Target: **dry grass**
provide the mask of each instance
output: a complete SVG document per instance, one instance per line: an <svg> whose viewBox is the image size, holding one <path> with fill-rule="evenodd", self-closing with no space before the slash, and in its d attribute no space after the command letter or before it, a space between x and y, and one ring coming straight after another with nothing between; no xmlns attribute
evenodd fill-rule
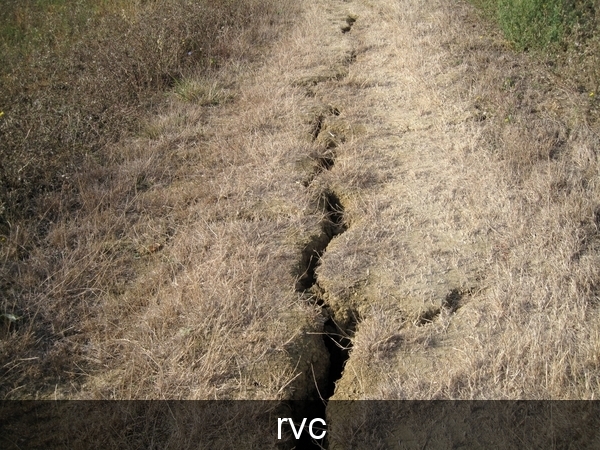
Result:
<svg viewBox="0 0 600 450"><path fill-rule="evenodd" d="M286 143L272 144L272 122L289 104L280 105L268 100L270 87L248 79L253 70L247 57L257 58L257 45L278 35L297 11L285 3L246 2L229 11L228 21L247 11L246 22L233 23L229 39L206 40L206 46L220 45L218 53L207 53L227 66L209 73L200 69L172 89L173 95L162 103L162 115L143 119L138 138L132 137L76 159L78 167L64 175L60 189L51 189L31 199L34 219L6 210L6 235L2 247L2 312L7 314L2 325L2 390L4 398L274 398L305 395L289 383L307 386L307 360L301 347L322 348L321 338L303 331L318 331L317 312L299 301L294 288L301 237L312 224L302 213L302 199L294 199L296 185L282 166L293 164ZM40 160L36 170L55 177L52 161ZM242 93L237 85L243 78L256 88ZM139 13L155 13L157 20L167 12L163 8ZM107 94L112 85L94 85ZM105 53L91 49L89 54L99 58ZM229 53L229 63L222 59L224 50ZM232 129L230 118L241 118ZM325 371L316 362L316 374ZM233 105L233 91L240 97ZM127 121L116 131L128 129ZM59 157L69 158L68 150Z"/></svg>
<svg viewBox="0 0 600 450"><path fill-rule="evenodd" d="M335 94L352 102L357 86L364 86L348 115L351 121L362 121L369 131L366 136L339 151L338 162L332 173L349 216L356 217L347 232L330 244L318 277L336 309L353 311L361 318L349 361L334 398L588 399L597 397L600 386L599 369L597 217L598 135L588 93L580 93L568 79L547 72L536 59L513 53L504 39L484 28L471 8L442 1L424 4L408 1L368 7L355 5L359 19L355 31L358 60ZM364 168L377 173L376 187L364 187Z"/></svg>
<svg viewBox="0 0 600 450"><path fill-rule="evenodd" d="M332 239L316 272L321 297L354 340L349 359L333 398L487 399L598 398L600 349L598 305L598 132L589 94L547 71L533 58L515 54L501 37L486 29L469 6L443 0L424 2L406 0L395 2L307 2L294 27L255 65L233 60L214 73L182 77L156 117L148 117L137 135L83 157L61 189L44 195L44 234L33 227L10 226L2 247L3 311L19 317L15 324L6 318L0 350L4 398L184 398L283 399L316 397L315 385L325 385L329 363L322 337L324 316L294 288L302 273L302 250L319 239L324 193L335 193L343 206L344 233ZM341 33L349 15L357 19L350 32ZM318 161L324 157L335 160L328 168ZM241 34L240 50L250 45Z"/></svg>
<svg viewBox="0 0 600 450"><path fill-rule="evenodd" d="M167 3L138 1L79 2L75 5L59 0L28 1L20 2L8 0L0 16L0 33L4 38L0 50L3 63L0 69L0 107L3 114L0 123L2 136L0 177L3 187L0 198L3 209L0 225L3 235L16 220L44 217L34 234L43 234L57 212L45 210L43 196L49 192L71 189L67 179L78 171L83 159L91 155L102 160L101 148L139 130L140 118L157 110L155 105L163 103L164 91L175 85L181 87L190 77L216 69L230 57L241 62L259 54L263 46L275 37L273 23L281 24L293 16L293 11L286 11L285 5L267 1L219 2L172 0Z"/></svg>

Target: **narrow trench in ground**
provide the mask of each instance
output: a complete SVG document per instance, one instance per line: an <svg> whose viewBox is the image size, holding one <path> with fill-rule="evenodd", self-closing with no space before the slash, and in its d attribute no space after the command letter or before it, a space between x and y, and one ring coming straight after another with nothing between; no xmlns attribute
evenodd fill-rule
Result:
<svg viewBox="0 0 600 450"><path fill-rule="evenodd" d="M323 123L325 116L323 115L318 115L313 122L313 124L311 132L312 140L315 141L318 137L322 129Z"/></svg>
<svg viewBox="0 0 600 450"><path fill-rule="evenodd" d="M336 323L334 313L325 302L322 289L319 285L316 271L327 248L332 239L346 231L347 227L344 218L344 209L338 196L332 190L323 194L318 205L325 213L325 217L321 224L321 233L313 238L303 251L301 266L303 271L296 286L296 290L306 295L309 300L323 309L323 315L330 318L324 323L323 340L329 356L329 369L325 385L318 394L322 400L298 405L294 420L301 422L303 418L307 418L309 423L314 418L326 419L326 408L328 400L335 393L335 383L341 378L345 364L349 356L351 341L349 333L353 332L354 324L344 330ZM327 442L316 443L305 430L296 444L295 448L299 450L327 448Z"/></svg>
<svg viewBox="0 0 600 450"><path fill-rule="evenodd" d="M324 386L317 387L315 379L315 389L320 400L295 403L296 407L292 406L292 414L295 422L300 423L305 417L309 424L314 418L326 419L326 410L329 399L334 395L337 381L341 379L352 345L351 336L355 330L357 321L340 325L335 318L335 313L326 302L326 293L319 284L316 272L331 240L346 231L348 227L344 216L344 208L338 196L330 190L322 193L318 206L325 214L321 226L321 232L310 241L303 250L300 267L301 271L296 287L297 292L301 293L310 302L322 308L322 314L327 319L323 328L323 340L329 359L329 368ZM306 186L322 171L332 169L335 163L337 140L331 139L317 156L317 170ZM313 143L317 140L326 127L325 122L328 115L339 116L341 110L331 105L327 111L315 117L310 131ZM300 450L328 448L327 437L321 442L315 442L305 428L294 448ZM342 27L342 33L350 32L357 19L353 16L345 17L346 25ZM356 60L356 51L351 51L344 62L348 66Z"/></svg>
<svg viewBox="0 0 600 450"><path fill-rule="evenodd" d="M324 170L331 170L335 163L335 149L337 146L337 142L333 139L328 141L325 149L321 148L316 155L313 156L317 164L317 170L315 176ZM320 114L313 120L311 132L312 141L315 142L319 137L323 129L325 120L327 116L324 114ZM340 111L337 107L329 106L327 113L329 115L336 116L340 116Z"/></svg>

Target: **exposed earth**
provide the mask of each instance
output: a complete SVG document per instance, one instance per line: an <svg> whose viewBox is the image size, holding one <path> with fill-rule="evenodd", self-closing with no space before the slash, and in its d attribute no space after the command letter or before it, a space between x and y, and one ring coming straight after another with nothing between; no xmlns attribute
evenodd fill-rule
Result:
<svg viewBox="0 0 600 450"><path fill-rule="evenodd" d="M550 71L539 58L518 53L467 3L450 0L307 0L301 16L251 71L229 67L213 83L225 100L217 106L182 103L155 120L153 135L123 144L140 150L123 166L136 176L150 160L162 160L160 176L144 173L144 181L131 205L139 216L161 204L165 215L148 217L130 236L107 246L129 246L140 255L133 280L107 293L92 310L87 328L103 322L103 329L72 345L85 354L86 370L76 383L53 386L42 398L268 399L273 400L597 399L600 389L599 247L600 193L597 156L600 142L596 123L590 119L591 97ZM469 428L471 442L460 437L467 426L456 422L457 434L424 436L394 424L381 448L418 448L486 445L482 436L495 428L484 421L481 429ZM330 448L360 448L370 437L359 433L352 444L344 417L330 408ZM62 239L58 229L48 239Z"/></svg>

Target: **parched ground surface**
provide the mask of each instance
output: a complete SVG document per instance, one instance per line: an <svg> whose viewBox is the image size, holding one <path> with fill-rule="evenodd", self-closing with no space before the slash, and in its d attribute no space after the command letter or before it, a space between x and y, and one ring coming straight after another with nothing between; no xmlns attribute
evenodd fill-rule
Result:
<svg viewBox="0 0 600 450"><path fill-rule="evenodd" d="M226 67L219 79L204 81L222 101L220 107L173 100L172 108L148 126L148 136L125 143L128 155L112 178L128 181L133 194L115 210L102 173L90 184L80 217L54 226L47 245L71 249L71 267L47 280L46 298L40 297L39 316L49 323L45 347L14 361L12 370L25 374L4 384L5 397L252 399L595 399L600 391L600 344L598 227L600 223L599 136L593 110L595 99L545 69L541 62L515 53L466 3L449 0L306 1L303 14L260 64L247 68ZM56 292L68 288L74 271L98 266L112 254L136 256L110 287L101 286L92 301L74 306L77 315L53 316Z"/></svg>
<svg viewBox="0 0 600 450"><path fill-rule="evenodd" d="M344 206L349 229L330 244L316 273L328 304L358 321L352 351L334 398L595 398L598 390L598 314L595 287L598 274L595 235L597 130L587 112L588 93L578 94L534 62L513 54L504 42L474 21L473 10L458 2L370 4L351 3L358 18L351 36L357 59L346 79L322 92L327 99L343 98L348 122L363 125L365 132L339 149L337 163L328 175Z"/></svg>

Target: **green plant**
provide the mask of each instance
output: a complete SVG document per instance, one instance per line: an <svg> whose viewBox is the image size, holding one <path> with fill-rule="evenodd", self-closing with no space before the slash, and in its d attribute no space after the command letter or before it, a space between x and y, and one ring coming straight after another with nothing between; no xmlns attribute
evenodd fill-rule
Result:
<svg viewBox="0 0 600 450"><path fill-rule="evenodd" d="M471 0L471 2L483 10L487 16L497 21L505 36L514 43L517 48L521 50L547 48L551 46L566 46L569 39L590 38L594 33L595 28L596 14L594 2L587 0Z"/></svg>

